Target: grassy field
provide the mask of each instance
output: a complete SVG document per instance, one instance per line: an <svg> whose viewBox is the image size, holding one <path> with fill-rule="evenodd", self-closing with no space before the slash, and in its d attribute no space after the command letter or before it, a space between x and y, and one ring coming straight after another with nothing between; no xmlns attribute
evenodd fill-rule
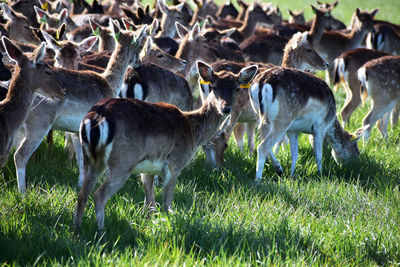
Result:
<svg viewBox="0 0 400 267"><path fill-rule="evenodd" d="M277 177L270 165L266 166L261 185L253 185L257 157L244 156L232 142L226 156L226 169L221 172L213 171L205 161L204 155L201 151L179 177L174 196L174 212L170 214L160 211L147 220L143 206L144 193L139 178L132 176L120 192L110 199L106 207L105 233L98 234L91 197L84 217L81 231L77 233L72 224L76 203L78 170L76 163L67 163L67 153L63 148L63 137L61 133L56 133L55 145L50 153L46 144L40 146L34 159L30 160L27 170L27 193L23 196L18 193L14 166L11 159L0 173L0 266L16 265L72 265L76 266L125 265L292 265L400 265L400 127L389 131L389 140L383 140L375 129L367 145L360 144L361 155L358 162L346 168L335 163L327 148L324 154L322 178L317 175L314 157L306 135L300 136L297 172L294 178L290 178L290 158L288 146L277 155L285 171L283 177ZM381 7L378 17L399 23L400 3L396 0L373 1L369 0L360 1L342 0L335 15L347 23L356 5L364 8ZM368 110L367 105L354 114L348 130L355 131L361 124L361 120ZM276 1L283 10L288 7L295 9L306 7L309 16L308 1ZM343 103L344 96L343 89L336 93L338 110ZM162 204L162 191L159 186L156 191L156 200Z"/></svg>

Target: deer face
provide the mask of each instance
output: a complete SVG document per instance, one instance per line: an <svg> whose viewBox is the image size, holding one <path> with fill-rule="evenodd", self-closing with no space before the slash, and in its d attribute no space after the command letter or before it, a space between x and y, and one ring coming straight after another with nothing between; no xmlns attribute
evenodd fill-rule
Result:
<svg viewBox="0 0 400 267"><path fill-rule="evenodd" d="M357 8L356 13L356 17L358 21L359 25L360 28L365 31L368 32L374 33L375 29L374 31L373 19L378 10L375 10L370 13L371 12L365 11L361 11L361 10Z"/></svg>
<svg viewBox="0 0 400 267"><path fill-rule="evenodd" d="M197 68L202 82L209 84L211 100L215 96L214 101L216 101L216 106L219 113L225 115L229 115L230 113L237 94L241 90L247 90L250 86L250 84L257 72L258 67L254 65L244 68L237 74L227 71L214 72L210 66L203 62L199 61L197 64Z"/></svg>

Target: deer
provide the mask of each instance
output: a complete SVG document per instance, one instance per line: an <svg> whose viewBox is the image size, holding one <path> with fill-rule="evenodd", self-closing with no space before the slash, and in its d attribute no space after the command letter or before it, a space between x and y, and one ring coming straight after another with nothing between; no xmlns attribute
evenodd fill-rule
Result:
<svg viewBox="0 0 400 267"><path fill-rule="evenodd" d="M251 61L269 63L280 65L282 60L284 48L289 40L287 37L274 34L262 34L258 35L254 35L240 43L240 47L243 52L246 61ZM325 9L317 8L311 5L313 13L315 14L309 33L309 37L313 44L319 42L323 35L324 29L328 29L334 25L335 25L335 21L329 9Z"/></svg>
<svg viewBox="0 0 400 267"><path fill-rule="evenodd" d="M45 45L43 42L31 56L24 54L9 38L2 36L2 43L6 53L11 60L15 62L16 66L9 87L6 97L0 103L0 126L1 130L0 139L0 170L4 167L6 163L12 147L14 135L24 122L33 101L35 93L39 93L45 97L50 97L55 101L59 101L65 97L65 92L58 82L54 72L43 60L45 52Z"/></svg>
<svg viewBox="0 0 400 267"><path fill-rule="evenodd" d="M336 88L342 83L344 87L346 94L346 99L344 104L340 112L344 128L349 124L350 118L355 109L361 104L361 97L360 93L361 85L358 76L357 72L360 67L368 61L377 58L388 55L390 54L384 52L371 49L361 48L356 48L358 49L349 50L343 53L335 59L334 64L334 78L333 82Z"/></svg>
<svg viewBox="0 0 400 267"><path fill-rule="evenodd" d="M59 85L66 90L66 95L64 99L58 103L49 102L42 99L36 98L35 105L35 109L31 110L26 119L24 125L24 133L25 137L18 147L14 155L14 162L16 167L19 191L23 194L26 190L26 165L29 158L36 149L51 128L74 133L78 132L80 122L89 109L93 105L102 99L118 96L120 88L123 82L125 72L129 65L137 61L139 57L139 53L142 48L146 34L146 27L142 27L136 39L134 32L121 30L118 25L111 21L113 31L113 35L117 37L117 44L110 61L104 73L100 75L91 71L78 71L61 68L53 68ZM82 152L80 149L78 138L74 137L73 142L80 173L77 186L81 186L83 182L83 169Z"/></svg>
<svg viewBox="0 0 400 267"><path fill-rule="evenodd" d="M400 99L400 57L398 56L388 55L367 61L358 71L358 75L361 85L361 91L362 101L364 104L368 95L371 100L371 108L367 115L363 118L362 123L363 127L369 125L371 126L365 133L363 137L365 142L368 141L371 129L375 124L381 118L398 104ZM384 137L387 138L386 125L381 132ZM388 121L384 121L385 126Z"/></svg>
<svg viewBox="0 0 400 267"><path fill-rule="evenodd" d="M98 229L104 231L104 209L107 201L113 195L124 185L131 173L141 173L141 178L145 192L145 205L153 211L156 207L154 189L154 175L159 175L164 178L163 191L163 209L171 212L174 188L177 178L182 170L194 156L198 147L206 143L214 134L218 127L229 113L237 93L241 90L240 85L250 83L257 71L257 66L250 66L242 69L238 75L228 71L216 72L206 63L199 61L197 67L199 74L204 81L210 82L212 90L203 106L195 111L183 112L172 105L162 103L152 104L133 99L106 99L96 104L83 119L80 128L80 137L82 148L84 152L85 180L79 193L74 222L77 229L81 227L83 213L88 200L89 195L102 172L107 168L108 176L105 181L94 193L95 210Z"/></svg>
<svg viewBox="0 0 400 267"><path fill-rule="evenodd" d="M44 25L44 29L51 28L56 28L60 27L64 22L65 24L68 16L68 12L66 8L64 8L58 15L57 13L51 14L48 12L34 5L34 9L37 15L37 19L38 23ZM67 27L68 32L72 28ZM68 24L65 25L68 26Z"/></svg>
<svg viewBox="0 0 400 267"><path fill-rule="evenodd" d="M333 80L329 77L333 77L333 61L344 52L348 50L354 49L359 47L362 41L366 36L370 32L374 32L373 22L373 18L378 10L376 9L371 12L365 11L361 11L358 7L354 14L355 20L351 32L347 33L343 33L339 31L333 31L325 32L322 36L320 41L313 44L316 50L331 66L329 72L329 76L327 73L326 78L327 82Z"/></svg>
<svg viewBox="0 0 400 267"><path fill-rule="evenodd" d="M6 30L10 39L26 44L31 44L38 45L41 43L39 39L34 34L30 28L31 24L29 20L22 14L18 12L16 12L10 7L6 4L2 2L1 7L3 11L3 14L7 20L5 27Z"/></svg>
<svg viewBox="0 0 400 267"><path fill-rule="evenodd" d="M313 138L313 145L317 166L318 173L322 175L322 157L323 143L325 136L332 147L332 154L337 162L345 164L350 162L357 158L359 154L357 142L368 127L359 130L353 135L348 133L342 128L335 115L336 111L335 100L332 92L327 84L316 76L296 69L282 67L268 68L256 76L250 90L251 105L259 117L260 125L260 143L257 149L257 162L255 183L261 182L265 161L268 155L277 174L282 176L283 170L278 160L271 149L286 133L290 141L291 164L290 176L294 175L298 154L298 136L300 132L311 134Z"/></svg>
<svg viewBox="0 0 400 267"><path fill-rule="evenodd" d="M244 146L243 142L244 127L236 124L237 122L242 123L246 123L246 129L250 154L252 154L255 148L254 135L255 126L258 122L258 117L251 106L248 90L243 90L237 97L232 109L230 122L224 131L224 137L221 135L214 137L211 143L217 144L215 148L210 143L207 147L206 156L213 167L222 166L223 160L223 153L227 147L219 144L223 143L219 139L230 137L232 130L239 148L242 152ZM293 36L285 47L284 54L281 66L286 67L295 68L308 71L315 70L326 69L328 65L316 52L312 47L312 41L308 32L301 33L299 32ZM223 61L217 61L212 65L214 69L219 70L224 69L228 69L236 73L243 64ZM209 86L200 81L201 94L202 100L209 92ZM261 71L267 68L275 67L275 65L269 64L259 64L259 70Z"/></svg>
<svg viewBox="0 0 400 267"><path fill-rule="evenodd" d="M397 56L400 52L400 31L395 30L391 25L383 24L377 24L374 26L375 34L369 33L367 37L367 48L380 50Z"/></svg>

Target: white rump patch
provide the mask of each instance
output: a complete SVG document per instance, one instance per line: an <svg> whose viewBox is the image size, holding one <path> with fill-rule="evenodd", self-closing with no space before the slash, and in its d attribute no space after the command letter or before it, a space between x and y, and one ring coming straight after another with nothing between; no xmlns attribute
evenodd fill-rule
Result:
<svg viewBox="0 0 400 267"><path fill-rule="evenodd" d="M251 105L254 111L259 115L260 115L260 110L258 94L259 90L259 84L257 83L255 83L251 85L250 92L250 99Z"/></svg>
<svg viewBox="0 0 400 267"><path fill-rule="evenodd" d="M141 84L135 84L134 89L134 98L140 100L144 101L144 95L143 88Z"/></svg>
<svg viewBox="0 0 400 267"><path fill-rule="evenodd" d="M358 74L358 78L362 86L366 88L368 92L368 82L366 76L366 69L364 68L360 68L357 73Z"/></svg>
<svg viewBox="0 0 400 267"><path fill-rule="evenodd" d="M277 98L276 97L274 102L273 99L273 88L271 84L267 83L263 85L262 92L262 100L263 107L266 112L267 113L270 120L274 120L278 114L279 112L279 102Z"/></svg>

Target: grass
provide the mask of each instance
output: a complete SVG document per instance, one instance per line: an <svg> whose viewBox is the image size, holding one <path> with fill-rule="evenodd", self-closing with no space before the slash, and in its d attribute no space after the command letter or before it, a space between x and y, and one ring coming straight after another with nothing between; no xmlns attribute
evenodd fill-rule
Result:
<svg viewBox="0 0 400 267"><path fill-rule="evenodd" d="M301 136L299 144L299 158L295 178L290 178L290 157L288 146L277 155L285 171L282 177L277 177L271 166L266 165L262 183L257 186L252 183L255 175L256 158L243 155L231 141L226 157L226 169L222 172L213 171L205 161L204 153L200 152L181 174L175 189L173 213L167 214L161 211L147 220L143 205L144 193L139 178L132 176L118 194L110 199L106 207L105 234L98 233L91 198L86 210L81 231L76 233L72 221L76 204L78 171L76 163L67 163L67 153L62 146L62 133L56 132L55 145L51 152L45 143L41 144L35 157L29 161L27 172L28 192L23 196L18 193L14 166L11 158L0 174L4 177L0 181L0 266L39 265L95 266L104 265L185 265L347 265L351 266L400 265L400 131L398 127L389 131L389 139L385 142L374 129L368 145L360 144L361 154L358 162L351 166L337 166L327 148L324 154L322 178L316 174L316 164L306 135ZM358 2L362 8L380 6L388 17L398 14L400 5L394 1L359 1L341 0L337 13L348 21L350 14ZM368 109L366 105L353 115L348 130L356 130ZM300 8L308 1L280 1L279 5L283 7ZM338 111L343 103L344 96L343 89L336 93ZM162 189L156 188L156 200L162 204Z"/></svg>

